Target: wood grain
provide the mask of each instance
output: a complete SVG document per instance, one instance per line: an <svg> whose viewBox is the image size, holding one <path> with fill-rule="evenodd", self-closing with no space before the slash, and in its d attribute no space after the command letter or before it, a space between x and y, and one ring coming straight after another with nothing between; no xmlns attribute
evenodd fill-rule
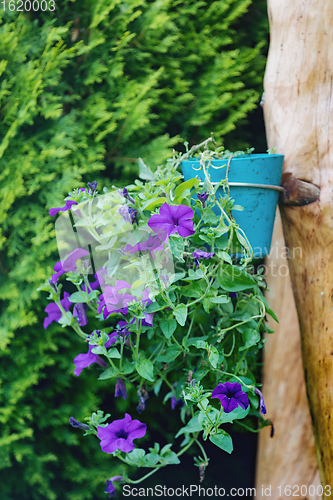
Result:
<svg viewBox="0 0 333 500"><path fill-rule="evenodd" d="M301 247L301 255L288 259L296 306L300 323L302 352L306 384L313 424L319 469L322 484L333 486L333 266L333 179L332 116L333 109L332 94L333 70L333 0L268 0L268 9L271 31L271 40L264 84L265 90L264 114L269 148L277 146L277 152L285 155L284 175L311 182L320 188L320 200L305 206L293 207L282 206L281 210L284 234L291 253L294 248ZM281 367L279 376L285 380L285 391L290 390L290 383L295 383L288 372ZM291 350L285 354L288 360L291 356L296 364L296 354ZM281 314L288 314L288 303ZM291 416L288 412L284 414L287 421ZM296 398L295 405L300 402Z"/></svg>

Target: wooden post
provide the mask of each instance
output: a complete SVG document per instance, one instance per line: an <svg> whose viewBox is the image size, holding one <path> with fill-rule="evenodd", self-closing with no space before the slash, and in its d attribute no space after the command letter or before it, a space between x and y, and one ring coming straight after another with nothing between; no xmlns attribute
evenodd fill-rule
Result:
<svg viewBox="0 0 333 500"><path fill-rule="evenodd" d="M264 114L269 147L277 146L277 152L285 155L284 180L291 178L308 182L320 189L319 200L297 206L281 205L283 228L290 255L289 264L295 300L300 326L305 380L314 430L317 456L322 485L330 485L333 491L333 133L333 101L332 97L333 67L333 0L268 0L268 10L271 32L271 41L265 77L265 93ZM289 390L289 373L285 371L279 374L285 381L285 391ZM293 249L298 247L302 251L293 254ZM333 498L332 494L323 498Z"/></svg>

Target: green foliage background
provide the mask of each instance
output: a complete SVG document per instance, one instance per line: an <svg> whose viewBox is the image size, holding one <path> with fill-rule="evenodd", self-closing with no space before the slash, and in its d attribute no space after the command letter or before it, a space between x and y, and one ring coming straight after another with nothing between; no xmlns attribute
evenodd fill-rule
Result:
<svg viewBox="0 0 333 500"><path fill-rule="evenodd" d="M96 440L82 437L67 424L70 415L80 420L112 397L103 383L96 384L93 371L85 370L78 380L73 374L73 357L83 350L81 344L58 325L53 324L45 332L42 325L47 300L35 290L51 273L54 263L58 259L53 220L48 215L49 208L61 205L68 191L96 178L105 185L127 181L136 175L138 156L152 166L164 161L181 137L192 144L205 138L212 132L231 149L264 145L261 126L256 130L268 35L265 1L261 0L57 0L55 12L32 12L23 14L0 7L0 360L1 393L0 398L0 500L54 500L58 499L81 500L104 497L102 484L111 474L109 457L103 455Z"/></svg>

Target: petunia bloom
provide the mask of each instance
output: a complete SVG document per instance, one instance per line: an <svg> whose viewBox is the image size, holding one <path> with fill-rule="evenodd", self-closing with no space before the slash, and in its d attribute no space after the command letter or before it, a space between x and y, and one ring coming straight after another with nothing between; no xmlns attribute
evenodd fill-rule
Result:
<svg viewBox="0 0 333 500"><path fill-rule="evenodd" d="M77 317L79 326L83 326L87 325L88 322L86 314L86 311L88 307L86 304L78 303L74 305L73 312L73 317Z"/></svg>
<svg viewBox="0 0 333 500"><path fill-rule="evenodd" d="M197 194L197 198L198 198L202 205L202 208L205 208L206 206L206 202L209 196L209 192L208 194L205 190L205 192Z"/></svg>
<svg viewBox="0 0 333 500"><path fill-rule="evenodd" d="M155 232L163 241L167 241L169 236L176 233L185 238L196 233L193 229L193 222L194 212L192 208L185 205L169 205L165 202L159 209L159 213L151 216L148 222L148 226L155 231Z"/></svg>
<svg viewBox="0 0 333 500"><path fill-rule="evenodd" d="M262 414L265 415L267 411L266 408L263 395L259 389L255 387L254 390L257 395L259 395L260 399L259 407Z"/></svg>
<svg viewBox="0 0 333 500"><path fill-rule="evenodd" d="M133 441L134 439L141 438L146 434L147 426L138 420L133 420L129 414L125 413L124 419L116 420L104 427L97 427L97 432L98 436L101 440L101 449L106 453L112 453L119 449L121 451L127 453L131 451L135 448Z"/></svg>
<svg viewBox="0 0 333 500"><path fill-rule="evenodd" d="M196 268L200 267L199 266L199 258L206 259L210 259L214 257L215 255L215 253L207 252L199 250L197 250L192 253L192 254L194 258L194 263Z"/></svg>
<svg viewBox="0 0 333 500"><path fill-rule="evenodd" d="M118 377L116 382L115 389L115 395L113 396L117 397L121 396L126 400L127 395L125 382L123 379L119 378Z"/></svg>
<svg viewBox="0 0 333 500"><path fill-rule="evenodd" d="M223 384L219 382L218 386L212 392L211 398L218 398L220 401L223 408L226 413L230 413L239 406L244 409L245 409L249 406L249 402L247 394L241 390L241 383L233 383L227 382Z"/></svg>
<svg viewBox="0 0 333 500"><path fill-rule="evenodd" d="M45 330L53 321L57 322L61 319L62 315L62 312L56 303L52 303L48 304L45 309L45 312L49 315L44 319L43 326ZM60 302L61 305L66 312L68 312L69 311L72 304L69 300L70 293L64 292L64 297Z"/></svg>
<svg viewBox="0 0 333 500"><path fill-rule="evenodd" d="M87 185L90 191L90 193L92 196L95 192L97 188L98 182L99 181L93 181L92 183L90 182L87 183Z"/></svg>
<svg viewBox="0 0 333 500"><path fill-rule="evenodd" d="M115 477L111 477L110 480L106 481L107 487L105 491L105 493L109 493L109 498L112 498L115 494L116 491L114 486L113 483L115 481L119 481L123 480L123 477L121 476L113 476Z"/></svg>
<svg viewBox="0 0 333 500"><path fill-rule="evenodd" d="M129 194L127 188L123 188L118 191L120 195L121 195L126 199L132 203L133 203L134 205L135 201Z"/></svg>
<svg viewBox="0 0 333 500"><path fill-rule="evenodd" d="M91 364L96 363L100 365L101 366L106 367L107 365L99 355L93 353L92 350L95 346L89 344L88 352L77 355L74 359L74 364L76 368L75 367L74 374L77 376L79 376L84 368L89 367Z"/></svg>
<svg viewBox="0 0 333 500"><path fill-rule="evenodd" d="M77 202L72 200L67 200L64 207L51 208L49 211L49 215L53 217L54 216L61 211L66 211L70 209L73 205L77 205Z"/></svg>
<svg viewBox="0 0 333 500"><path fill-rule="evenodd" d="M126 222L130 222L133 226L134 223L138 223L137 216L137 210L129 207L127 206L123 206L118 209L118 212L123 218Z"/></svg>
<svg viewBox="0 0 333 500"><path fill-rule="evenodd" d="M133 246L129 244L126 245L125 250L125 251L130 253L131 255L136 252L149 252L149 253L153 260L155 259L155 251L163 250L164 247L163 244L158 236L153 236L150 234L147 240L143 242L137 243L137 244Z"/></svg>
<svg viewBox="0 0 333 500"><path fill-rule="evenodd" d="M76 264L77 260L90 256L89 252L81 248L77 248L73 251L72 251L64 261L60 261L55 264L54 269L55 273L52 276L52 283L56 283L59 277L63 274L67 272L76 272Z"/></svg>
<svg viewBox="0 0 333 500"><path fill-rule="evenodd" d="M70 417L69 419L70 425L74 427L74 428L78 428L82 430L89 430L89 426L80 422L75 419L73 418L75 417Z"/></svg>
<svg viewBox="0 0 333 500"><path fill-rule="evenodd" d="M98 313L104 312L102 313L105 320L110 314L115 313L121 313L125 315L127 314L127 304L132 301L137 299L135 297L127 293L119 293L120 290L132 288L130 284L122 280L117 280L114 287L107 285L104 291L99 298Z"/></svg>

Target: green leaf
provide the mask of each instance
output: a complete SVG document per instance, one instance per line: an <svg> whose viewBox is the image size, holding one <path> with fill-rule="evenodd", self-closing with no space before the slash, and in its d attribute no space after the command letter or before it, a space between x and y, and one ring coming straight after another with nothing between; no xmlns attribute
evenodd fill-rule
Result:
<svg viewBox="0 0 333 500"><path fill-rule="evenodd" d="M138 160L139 168L139 177L144 180L156 180L156 176L155 175L151 170L143 161L140 157Z"/></svg>
<svg viewBox="0 0 333 500"><path fill-rule="evenodd" d="M209 436L210 441L221 449L225 451L230 454L232 453L233 449L233 444L231 436L223 430L219 429L217 433Z"/></svg>
<svg viewBox="0 0 333 500"><path fill-rule="evenodd" d="M218 363L219 357L219 353L216 347L210 345L208 348L208 357L209 361L213 367L214 368L216 368Z"/></svg>
<svg viewBox="0 0 333 500"><path fill-rule="evenodd" d="M125 455L125 460L129 465L133 465L139 467L140 467L144 466L145 456L145 450L137 448L135 448L135 449Z"/></svg>
<svg viewBox="0 0 333 500"><path fill-rule="evenodd" d="M142 377L152 382L154 382L153 372L154 368L152 362L149 360L145 358L139 360L136 366L137 371L141 377Z"/></svg>
<svg viewBox="0 0 333 500"><path fill-rule="evenodd" d="M185 243L183 239L175 238L170 238L169 242L171 251L174 256L177 260L181 260L179 261L184 262L183 256L184 248Z"/></svg>
<svg viewBox="0 0 333 500"><path fill-rule="evenodd" d="M203 428L200 422L199 421L199 414L198 412L195 416L190 419L186 426L181 428L177 433L175 437L177 439L180 435L185 434L193 433L201 431Z"/></svg>
<svg viewBox="0 0 333 500"><path fill-rule="evenodd" d="M156 358L157 361L161 362L165 362L167 363L174 360L175 359L183 352L178 346L173 345L173 346L168 347L165 353L161 354L159 354Z"/></svg>
<svg viewBox="0 0 333 500"><path fill-rule="evenodd" d="M168 340L171 336L172 336L175 331L177 327L177 323L175 319L173 318L169 319L171 320L162 319L160 322L160 326L163 333Z"/></svg>
<svg viewBox="0 0 333 500"><path fill-rule="evenodd" d="M254 279L243 269L242 269L237 266L225 264L220 270L216 277L217 280L220 287L227 291L232 292L240 291L255 287L256 283Z"/></svg>
<svg viewBox="0 0 333 500"><path fill-rule="evenodd" d="M225 295L220 295L222 296L214 297L210 297L209 300L213 303L221 304L222 303L224 304L230 302L231 298Z"/></svg>
<svg viewBox="0 0 333 500"><path fill-rule="evenodd" d="M247 328L242 334L242 338L245 343L242 347L239 348L239 352L247 349L255 345L261 340L261 336L259 332L256 330L251 328Z"/></svg>
<svg viewBox="0 0 333 500"><path fill-rule="evenodd" d="M185 304L178 304L173 312L174 315L178 323L182 326L186 325L185 324L188 312L188 310Z"/></svg>
<svg viewBox="0 0 333 500"><path fill-rule="evenodd" d="M219 420L219 423L233 423L234 420L239 420L245 418L248 414L250 410L250 405L245 409L240 406L239 406L229 413L223 412Z"/></svg>
<svg viewBox="0 0 333 500"><path fill-rule="evenodd" d="M199 183L200 181L195 177L184 182L177 186L177 187L175 190L175 197L180 197L180 195L185 194L184 191L188 190L190 191L195 185L195 187L199 187Z"/></svg>
<svg viewBox="0 0 333 500"><path fill-rule="evenodd" d="M121 354L119 352L116 348L113 348L109 349L106 356L109 358L121 359Z"/></svg>
<svg viewBox="0 0 333 500"><path fill-rule="evenodd" d="M104 380L112 378L117 376L117 372L115 371L113 367L110 367L108 368L102 372L98 379L99 380Z"/></svg>
<svg viewBox="0 0 333 500"><path fill-rule="evenodd" d="M174 452L170 450L166 453L165 453L163 457L161 455L160 459L160 463L164 465L177 464L181 463L175 452Z"/></svg>
<svg viewBox="0 0 333 500"><path fill-rule="evenodd" d="M166 201L166 198L164 197L157 197L150 199L143 204L141 208L143 209L141 210L153 210L155 207L160 206Z"/></svg>

